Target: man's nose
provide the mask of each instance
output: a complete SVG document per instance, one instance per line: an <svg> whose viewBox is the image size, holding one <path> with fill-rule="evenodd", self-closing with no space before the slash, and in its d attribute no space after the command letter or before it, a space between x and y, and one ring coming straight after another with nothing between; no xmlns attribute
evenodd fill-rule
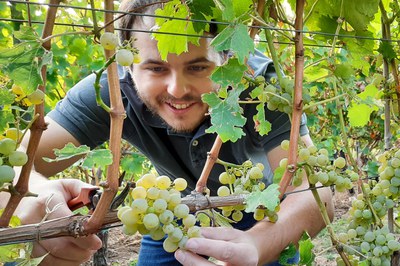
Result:
<svg viewBox="0 0 400 266"><path fill-rule="evenodd" d="M168 93L172 96L178 99L182 98L184 96L188 93L188 81L184 76L182 73L172 73L168 83Z"/></svg>

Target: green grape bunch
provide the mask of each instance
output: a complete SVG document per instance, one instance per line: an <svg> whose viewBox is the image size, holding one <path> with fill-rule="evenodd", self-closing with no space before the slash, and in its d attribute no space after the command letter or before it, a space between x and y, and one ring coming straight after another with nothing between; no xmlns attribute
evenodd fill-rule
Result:
<svg viewBox="0 0 400 266"><path fill-rule="evenodd" d="M301 186L304 175L307 174L308 180L310 184L314 185L318 183L322 184L324 186L330 186L335 185L336 190L340 192L353 187L353 183L359 179L358 174L349 169L343 170L346 166L346 162L345 158L339 156L331 163L328 150L323 148L319 149L313 146L303 148L299 148L297 158L298 158L295 172L292 181L292 186ZM285 150L289 149L289 140L283 140L280 147ZM280 163L280 167L287 168L287 158L283 158Z"/></svg>
<svg viewBox="0 0 400 266"><path fill-rule="evenodd" d="M21 166L25 165L28 160L28 157L26 153L21 151L16 150L17 148L17 141L9 137L5 137L0 140L0 188L7 184L11 183L15 176L15 171L13 167L17 166Z"/></svg>
<svg viewBox="0 0 400 266"><path fill-rule="evenodd" d="M375 194L383 194L388 197L394 200L399 198L400 194L400 150L396 149L391 149L393 150L386 151L378 157L378 160L381 164L378 169L379 175L379 181L373 189L373 192L375 189Z"/></svg>
<svg viewBox="0 0 400 266"><path fill-rule="evenodd" d="M149 235L154 240L161 240L165 238L163 244L164 249L168 252L175 252L179 247L183 248L187 240L192 237L200 237L200 229L196 224L197 220L195 215L191 214L188 206L182 203L181 192L186 189L187 185L186 179L178 178L173 181L168 177L164 175L158 177L151 173L143 175L136 183L136 187L131 192L132 203L122 207L118 211L118 217L123 224L123 230L125 234L132 235L138 232L143 235Z"/></svg>
<svg viewBox="0 0 400 266"><path fill-rule="evenodd" d="M219 175L219 180L221 184L217 191L217 195L221 197L232 195L248 195L253 192L262 191L267 187L263 181L264 173L263 175L264 165L260 163L254 164L249 160L240 165L227 167L226 170ZM219 207L223 216L229 218L234 222L238 222L242 220L243 216L243 212L246 208L245 204L241 205ZM278 218L277 213L279 206L274 210L269 210L262 205L257 207L253 214L254 219L258 221L264 219L266 216L272 222L276 222ZM205 225L210 225L210 219L206 217L202 217L201 222Z"/></svg>

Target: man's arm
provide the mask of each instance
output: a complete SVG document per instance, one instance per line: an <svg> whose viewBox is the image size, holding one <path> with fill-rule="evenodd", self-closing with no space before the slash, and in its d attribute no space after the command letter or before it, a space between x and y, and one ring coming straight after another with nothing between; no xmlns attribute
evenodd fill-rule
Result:
<svg viewBox="0 0 400 266"><path fill-rule="evenodd" d="M80 158L78 157L67 160L64 160L57 162L48 163L42 159L44 157L51 158L55 158L54 151L55 148L59 149L63 148L66 144L70 142L74 144L75 146L79 146L80 144L70 133L56 122L50 118L46 116L45 120L47 124L47 129L43 132L38 148L37 152L35 156L34 166L36 171L47 177L51 176L58 173L62 171L71 165ZM29 140L29 132L24 138L22 142L22 147L27 147Z"/></svg>
<svg viewBox="0 0 400 266"><path fill-rule="evenodd" d="M73 214L67 205L68 201L78 196L82 188L91 186L75 179L63 179L51 181L37 173L32 171L30 178L30 183L29 190L39 196L35 197L25 197L20 203L14 215L18 216L23 224L40 223L46 214L46 207L53 211L48 215L47 220L62 217L69 216ZM95 234L90 236L78 238L66 237L56 238L43 241L35 242L33 247L32 256L38 257L48 254L40 265L47 266L59 265L68 266L76 266L90 259L94 252L101 247L101 241ZM9 193L3 192L0 195L0 208L4 208L9 198ZM16 174L19 175L19 169L16 167Z"/></svg>
<svg viewBox="0 0 400 266"><path fill-rule="evenodd" d="M202 234L204 238L189 239L185 248L192 252L184 252L180 250L175 254L177 258L183 265L213 265L194 253L210 256L226 262L230 265L260 265L277 260L281 252L291 243L297 243L304 231L307 231L311 236L315 236L325 225L317 205L312 195L311 191L289 194L281 204L281 208L278 214L279 218L276 223L272 223L267 220L260 221L245 233L238 230L229 228L206 228L202 229ZM272 169L276 168L282 158L287 157L287 152L278 147L269 152L268 157ZM331 218L333 217L333 208L331 190L328 188L318 190L322 200L327 207ZM287 191L299 190L309 187L305 178L301 187L294 188L290 186Z"/></svg>

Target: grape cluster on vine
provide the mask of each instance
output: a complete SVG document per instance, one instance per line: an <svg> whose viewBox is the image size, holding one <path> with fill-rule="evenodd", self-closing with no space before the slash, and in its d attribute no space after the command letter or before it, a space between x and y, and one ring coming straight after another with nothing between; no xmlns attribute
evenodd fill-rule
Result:
<svg viewBox="0 0 400 266"><path fill-rule="evenodd" d="M226 171L222 172L219 176L219 180L221 184L217 191L218 196L239 195L247 195L255 191L260 191L264 190L266 186L262 179L264 175L263 176L264 165L258 162L255 166L251 161L246 161L241 165L226 167ZM220 207L223 216L230 218L235 222L241 221L243 217L243 212L246 208L246 205L238 205L236 206L228 206ZM271 222L277 221L278 217L277 212L279 207L275 210L270 210L262 206L258 206L253 214L254 219L258 221L268 217ZM203 217L201 221L206 225L210 223L209 218Z"/></svg>
<svg viewBox="0 0 400 266"><path fill-rule="evenodd" d="M123 224L123 229L124 233L131 235L137 232L143 235L150 235L153 240L161 240L166 236L163 243L164 249L168 252L173 252L179 247L184 247L188 238L201 236L199 227L195 225L197 221L195 215L189 213L189 207L181 202L181 191L185 190L187 186L187 182L182 178L177 178L172 182L170 178L164 175L156 177L154 174L149 173L144 175L137 181L136 186L131 193L132 201L130 205L120 208L118 212L118 217Z"/></svg>
<svg viewBox="0 0 400 266"><path fill-rule="evenodd" d="M15 130L11 129L6 132L6 136L0 140L0 188L7 183L11 183L15 177L15 173L14 166L21 166L25 165L28 160L27 154L21 151L17 151L17 140L10 137L17 137L19 134L15 134Z"/></svg>

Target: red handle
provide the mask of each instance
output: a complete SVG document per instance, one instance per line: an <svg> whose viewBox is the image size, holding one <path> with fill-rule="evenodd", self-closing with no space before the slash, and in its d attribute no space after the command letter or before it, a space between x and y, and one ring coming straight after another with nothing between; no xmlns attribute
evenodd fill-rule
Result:
<svg viewBox="0 0 400 266"><path fill-rule="evenodd" d="M87 205L89 205L91 202L91 194L99 188L95 187L90 187L92 188L85 187L87 188L82 188L78 196L68 201L67 204L70 210L75 210Z"/></svg>

